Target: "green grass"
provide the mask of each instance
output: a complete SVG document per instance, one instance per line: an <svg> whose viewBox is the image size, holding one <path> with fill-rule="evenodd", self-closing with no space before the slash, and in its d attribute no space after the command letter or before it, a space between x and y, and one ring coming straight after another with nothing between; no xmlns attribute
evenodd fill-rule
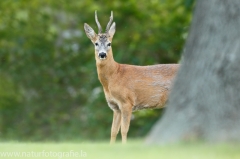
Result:
<svg viewBox="0 0 240 159"><path fill-rule="evenodd" d="M212 145L201 143L189 143L172 145L160 146L152 146L146 145L140 141L132 141L125 145L120 144L110 145L107 143L92 143L88 142L84 143L29 143L7 142L0 144L0 159L28 159L35 158L58 159L62 158L75 159L83 158L94 159L159 159L240 159L240 144L222 144L218 145L210 144ZM8 156L5 155L12 155L12 157ZM11 151L14 154L10 154ZM16 156L21 155L23 156Z"/></svg>

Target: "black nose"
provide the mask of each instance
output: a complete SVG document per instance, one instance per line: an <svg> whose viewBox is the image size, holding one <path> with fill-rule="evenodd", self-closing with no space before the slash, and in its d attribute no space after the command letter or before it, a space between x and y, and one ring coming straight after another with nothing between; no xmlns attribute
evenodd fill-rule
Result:
<svg viewBox="0 0 240 159"><path fill-rule="evenodd" d="M102 58L106 58L106 53L102 52L100 54L99 52L99 57Z"/></svg>

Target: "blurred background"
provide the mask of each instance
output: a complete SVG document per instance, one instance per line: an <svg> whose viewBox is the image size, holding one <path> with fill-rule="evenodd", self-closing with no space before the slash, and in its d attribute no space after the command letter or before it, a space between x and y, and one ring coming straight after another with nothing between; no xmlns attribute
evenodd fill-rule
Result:
<svg viewBox="0 0 240 159"><path fill-rule="evenodd" d="M113 11L117 29L112 44L114 57L117 62L138 65L150 65L160 63L178 63L179 61L190 23L191 19L194 0L177 0L173 1L167 0L128 0L124 1L116 0L112 1L76 0L5 0L0 2L0 140L37 141L102 140L109 139L112 117L112 112L107 105L101 85L97 77L94 55L94 47L91 42L86 36L82 26L86 21L97 33L97 28L94 17L94 11L97 10L100 23L105 28L110 16L110 12ZM149 110L134 113L129 133L129 138L139 138L144 137L164 110Z"/></svg>

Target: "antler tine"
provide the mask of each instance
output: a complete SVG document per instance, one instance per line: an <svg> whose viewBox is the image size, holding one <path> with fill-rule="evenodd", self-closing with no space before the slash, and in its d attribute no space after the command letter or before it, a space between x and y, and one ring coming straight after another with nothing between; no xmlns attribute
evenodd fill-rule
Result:
<svg viewBox="0 0 240 159"><path fill-rule="evenodd" d="M103 32L102 31L102 28L98 20L97 13L97 11L95 11L95 20L97 24L99 33Z"/></svg>
<svg viewBox="0 0 240 159"><path fill-rule="evenodd" d="M113 11L111 11L111 14L110 19L108 23L106 28L106 32L108 32L110 28L111 24L113 20Z"/></svg>

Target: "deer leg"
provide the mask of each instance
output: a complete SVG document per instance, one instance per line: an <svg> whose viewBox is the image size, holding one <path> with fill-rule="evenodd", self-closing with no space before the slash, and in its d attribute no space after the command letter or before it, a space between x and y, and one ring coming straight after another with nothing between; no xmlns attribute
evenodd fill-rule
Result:
<svg viewBox="0 0 240 159"><path fill-rule="evenodd" d="M127 141L127 134L129 129L131 117L132 111L131 106L125 106L121 111L122 115L121 116L121 131L122 139L122 143L126 143Z"/></svg>
<svg viewBox="0 0 240 159"><path fill-rule="evenodd" d="M116 140L116 138L120 128L121 114L120 110L114 110L113 117L111 132L111 138L110 143L114 143Z"/></svg>

